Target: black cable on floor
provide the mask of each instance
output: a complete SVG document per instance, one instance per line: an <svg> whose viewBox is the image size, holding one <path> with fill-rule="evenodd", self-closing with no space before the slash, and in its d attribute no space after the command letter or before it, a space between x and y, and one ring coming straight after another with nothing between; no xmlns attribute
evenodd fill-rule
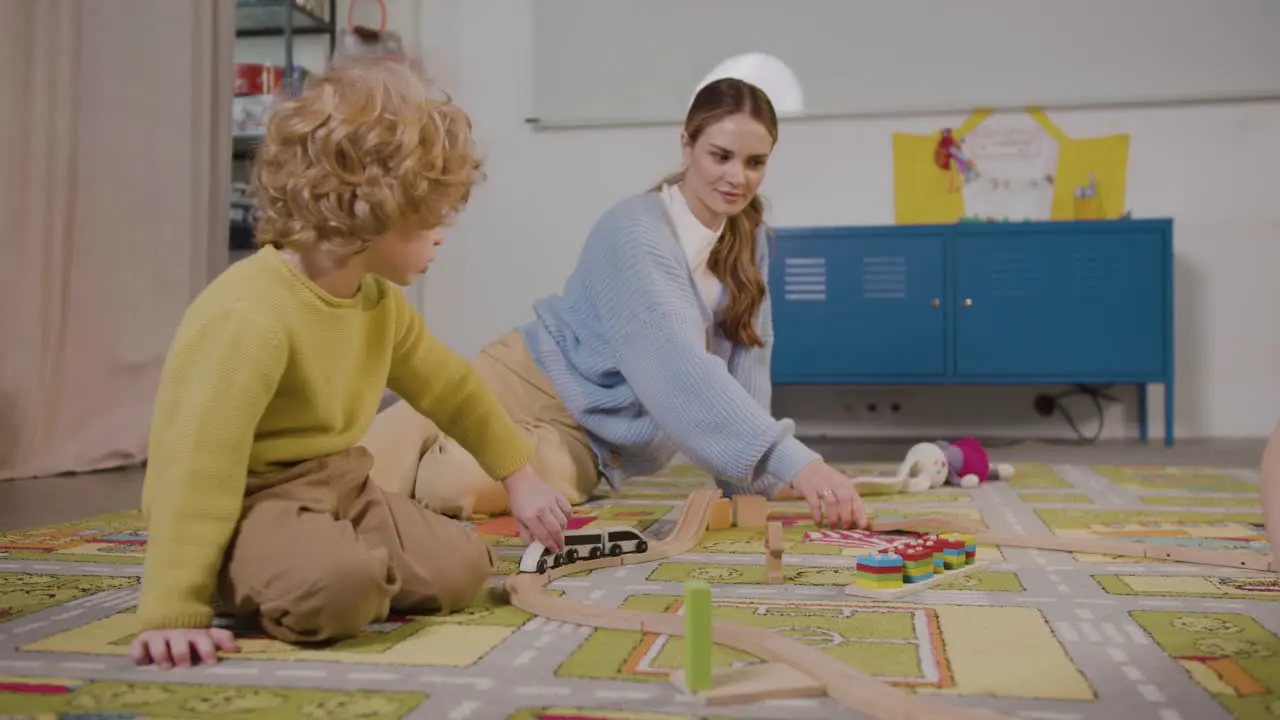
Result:
<svg viewBox="0 0 1280 720"><path fill-rule="evenodd" d="M988 447L1007 447L1028 442L1035 442L1051 445L1081 445L1095 443L1101 438L1105 424L1105 413L1102 401L1121 402L1118 398L1106 392L1110 385L1096 386L1085 384L1076 384L1071 388L1053 395L1042 395L1037 397L1036 408L1039 414L1047 417L1056 413L1061 415L1077 437L1072 440L1044 439L1013 439L1006 441L982 441ZM1091 399L1097 413L1097 426L1093 434L1087 436L1081 429L1075 418L1063 403L1066 398L1083 396Z"/></svg>

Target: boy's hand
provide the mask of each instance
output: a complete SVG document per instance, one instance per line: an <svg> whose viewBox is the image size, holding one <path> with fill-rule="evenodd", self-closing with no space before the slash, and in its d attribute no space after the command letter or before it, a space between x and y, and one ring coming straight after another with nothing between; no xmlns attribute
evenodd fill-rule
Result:
<svg viewBox="0 0 1280 720"><path fill-rule="evenodd" d="M197 664L213 664L217 662L217 650L238 653L239 649L231 632L223 628L182 628L143 631L131 644L130 653L135 664L144 665L153 663L163 670L174 666L185 668ZM197 658L193 664L193 647Z"/></svg>
<svg viewBox="0 0 1280 720"><path fill-rule="evenodd" d="M518 525L522 539L528 542L531 536L553 552L560 553L564 546L564 530L572 513L572 506L561 493L538 476L530 466L526 466L502 480L508 494L511 511Z"/></svg>

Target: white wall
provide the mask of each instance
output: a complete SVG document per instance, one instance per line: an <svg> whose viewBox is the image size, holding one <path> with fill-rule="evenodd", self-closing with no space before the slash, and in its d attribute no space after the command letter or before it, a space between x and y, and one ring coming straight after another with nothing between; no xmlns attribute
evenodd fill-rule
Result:
<svg viewBox="0 0 1280 720"><path fill-rule="evenodd" d="M429 326L457 350L469 355L500 333L531 318L533 299L559 290L595 217L618 198L646 187L678 164L678 127L533 132L523 121L532 107L529 79L531 0L388 0L393 28L412 36L415 9L429 65L457 100L471 112L488 155L488 176L459 225L453 229L420 298ZM1050 113L1068 134L1078 137L1126 131L1132 135L1128 202L1138 216L1174 216L1177 259L1177 431L1184 436L1259 436L1270 432L1280 414L1280 323L1270 319L1280 303L1280 144L1280 103ZM891 132L929 132L960 117L786 122L764 188L775 225L892 223ZM853 418L841 408L864 396L885 397L882 389L778 388L774 413L797 418L803 431L871 435L987 433L1015 436L1073 436L1060 418L1042 420L1030 410L1034 388L914 388L905 389L905 411L893 422ZM1135 435L1132 393L1123 393L1129 408L1115 408L1107 417L1106 436ZM1070 406L1087 433L1095 426L1091 405ZM1152 388L1153 433L1160 432L1160 388Z"/></svg>

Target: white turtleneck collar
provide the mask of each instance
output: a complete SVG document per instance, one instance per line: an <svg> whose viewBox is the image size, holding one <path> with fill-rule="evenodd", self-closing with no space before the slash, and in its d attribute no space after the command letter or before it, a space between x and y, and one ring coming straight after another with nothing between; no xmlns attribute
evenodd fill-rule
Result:
<svg viewBox="0 0 1280 720"><path fill-rule="evenodd" d="M685 254L700 295L708 310L714 314L720 303L724 287L707 266L710 253L723 230L723 223L716 229L707 228L693 213L679 187L665 183L662 188L662 196L677 232L678 238Z"/></svg>

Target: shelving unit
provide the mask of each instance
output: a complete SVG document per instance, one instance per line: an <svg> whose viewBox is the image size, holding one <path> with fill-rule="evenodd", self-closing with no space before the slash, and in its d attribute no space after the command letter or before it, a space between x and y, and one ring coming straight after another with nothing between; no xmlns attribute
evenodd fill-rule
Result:
<svg viewBox="0 0 1280 720"><path fill-rule="evenodd" d="M329 20L319 17L309 10L287 0L238 0L236 11L236 31L238 37L273 37L280 36L326 34L332 36L336 9L336 0L329 0Z"/></svg>
<svg viewBox="0 0 1280 720"><path fill-rule="evenodd" d="M327 0L327 19L307 7L298 0L236 0L236 40L255 38L280 38L283 46L284 89L286 93L295 91L296 65L295 41L300 37L327 38L326 56L332 55L337 39L337 0ZM232 214L230 244L233 260L253 249L252 237L243 220L244 206L233 203L230 209ZM232 141L233 176L243 182L247 175L247 165L260 138L255 134L236 134Z"/></svg>
<svg viewBox="0 0 1280 720"><path fill-rule="evenodd" d="M328 0L328 20L299 5L297 0L237 0L236 13L236 38L282 37L284 53L284 75L287 88L294 75L294 42L298 36L326 36L328 40L328 53L332 55L336 42L336 0ZM248 159L258 138L251 135L238 135L233 138L233 158L238 159Z"/></svg>

